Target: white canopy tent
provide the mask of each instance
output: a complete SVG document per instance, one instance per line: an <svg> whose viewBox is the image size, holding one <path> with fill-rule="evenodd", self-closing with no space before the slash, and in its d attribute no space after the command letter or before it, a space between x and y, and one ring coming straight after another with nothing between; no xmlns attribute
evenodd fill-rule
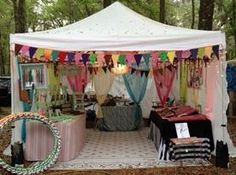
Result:
<svg viewBox="0 0 236 175"><path fill-rule="evenodd" d="M219 31L202 31L171 26L154 21L139 14L126 7L119 2L115 2L110 6L95 14L73 24L56 29L46 31L18 34L11 34L10 39L12 55L11 56L11 66L12 86L12 95L12 111L15 112L22 111L19 99L18 77L19 77L16 67L16 63L14 53L14 45L17 44L41 48L65 51L141 51L176 50L184 50L209 46L220 45L223 50L226 46L225 39L225 34ZM233 146L226 128L224 128L224 137L223 134L221 124L227 123L226 114L225 113L229 99L227 93L224 66L223 62L221 62L217 79L216 80L216 86L214 90L214 95L219 98L214 101L212 113L214 117L212 121L214 140L224 140L228 143L231 156L236 155L236 150ZM19 132L15 129L16 138L19 138ZM225 60L223 52L221 60Z"/></svg>

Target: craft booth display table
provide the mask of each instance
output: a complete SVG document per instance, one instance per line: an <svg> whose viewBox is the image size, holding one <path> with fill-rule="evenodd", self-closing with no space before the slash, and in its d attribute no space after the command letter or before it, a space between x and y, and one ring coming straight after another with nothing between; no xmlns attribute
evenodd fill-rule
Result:
<svg viewBox="0 0 236 175"><path fill-rule="evenodd" d="M67 161L72 160L77 157L81 150L82 150L85 143L85 118L86 120L84 113L79 115L71 116L59 116L56 118L50 120L57 120L56 125L60 133L62 144L61 151L59 156L58 161ZM52 135L47 127L43 124L39 122L30 121L26 123L27 132L26 136L25 153L25 159L28 161L37 161L44 160L51 150L53 143L53 139Z"/></svg>
<svg viewBox="0 0 236 175"><path fill-rule="evenodd" d="M161 112L159 112L152 110L149 117L150 117L150 127L149 138L153 140L156 147L159 153L158 157L162 160L168 160L169 158L169 154L168 156L169 151L170 139L173 138L177 138L176 128L175 127L175 123L187 123L189 131L190 137L206 138L209 139L210 148L210 152L214 150L214 144L212 130L211 121L207 119L205 115L201 114L197 114L181 116L177 117L170 118L166 118L159 113Z"/></svg>
<svg viewBox="0 0 236 175"><path fill-rule="evenodd" d="M119 105L115 106L102 106L103 118L98 120L97 125L97 126L100 130L111 131L129 131L137 129L139 127L142 115L140 111L141 111L141 108L139 106L133 105L123 105L117 106Z"/></svg>

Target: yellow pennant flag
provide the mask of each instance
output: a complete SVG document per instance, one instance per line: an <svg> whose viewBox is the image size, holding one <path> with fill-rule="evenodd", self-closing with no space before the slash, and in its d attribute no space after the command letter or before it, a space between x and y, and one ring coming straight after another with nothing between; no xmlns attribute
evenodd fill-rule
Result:
<svg viewBox="0 0 236 175"><path fill-rule="evenodd" d="M114 54L113 56L112 54L112 59L114 66L117 66L117 63L119 55L118 54Z"/></svg>
<svg viewBox="0 0 236 175"><path fill-rule="evenodd" d="M175 52L173 51L169 51L167 54L168 57L170 62L171 62L172 65L174 60L175 54Z"/></svg>
<svg viewBox="0 0 236 175"><path fill-rule="evenodd" d="M205 54L203 54L209 58L211 58L212 48L213 47L205 47Z"/></svg>
<svg viewBox="0 0 236 175"><path fill-rule="evenodd" d="M203 58L203 57L205 53L205 48L199 48L198 51L198 58L204 59Z"/></svg>
<svg viewBox="0 0 236 175"><path fill-rule="evenodd" d="M50 60L51 56L52 50L48 49L44 49L44 55L45 61L46 61Z"/></svg>
<svg viewBox="0 0 236 175"><path fill-rule="evenodd" d="M41 56L45 55L44 54L44 49L40 48L38 48L35 54L36 59L40 60Z"/></svg>

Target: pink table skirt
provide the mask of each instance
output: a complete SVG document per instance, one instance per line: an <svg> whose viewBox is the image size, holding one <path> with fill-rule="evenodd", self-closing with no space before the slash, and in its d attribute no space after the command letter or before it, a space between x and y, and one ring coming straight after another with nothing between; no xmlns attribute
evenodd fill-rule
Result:
<svg viewBox="0 0 236 175"><path fill-rule="evenodd" d="M62 144L61 151L59 156L58 161L67 161L72 160L78 156L84 145L85 141L85 115L78 115L80 116L76 116L73 120L65 122L57 122L56 125L58 127L60 134L62 142ZM37 122L27 122L27 126L26 124L27 129L25 149L25 159L29 161L35 161L44 160L49 153L51 152L53 144L53 136L49 129L48 130L47 126L41 123Z"/></svg>

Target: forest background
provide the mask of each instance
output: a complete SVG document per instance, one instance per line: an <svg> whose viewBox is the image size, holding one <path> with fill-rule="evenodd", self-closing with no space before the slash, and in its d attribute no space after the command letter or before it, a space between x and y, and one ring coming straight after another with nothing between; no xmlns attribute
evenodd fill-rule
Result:
<svg viewBox="0 0 236 175"><path fill-rule="evenodd" d="M46 30L64 26L73 23L93 14L98 11L116 1L117 0L0 0L0 75L10 75L10 67L9 34L12 33L20 33ZM152 19L166 24L188 28L206 30L220 30L226 33L227 47L227 60L236 59L236 0L118 0L122 3L139 13Z"/></svg>

